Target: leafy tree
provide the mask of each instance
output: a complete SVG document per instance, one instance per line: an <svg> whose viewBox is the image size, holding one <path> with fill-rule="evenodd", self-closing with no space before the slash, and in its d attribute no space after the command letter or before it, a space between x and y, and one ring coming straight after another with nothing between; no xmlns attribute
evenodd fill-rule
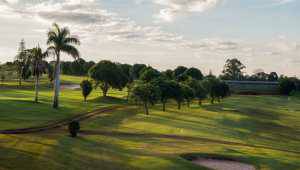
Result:
<svg viewBox="0 0 300 170"><path fill-rule="evenodd" d="M76 59L79 58L79 53L77 49L74 45L80 45L80 43L79 39L70 35L70 31L67 27L61 28L55 23L54 23L52 28L48 33L48 38L47 43L49 47L48 46L48 51L52 51L55 55L56 57L54 77L55 78L54 89L54 94L53 107L58 109L59 105L59 101L60 83L60 61L61 53L63 52L71 56Z"/></svg>
<svg viewBox="0 0 300 170"><path fill-rule="evenodd" d="M188 69L183 73L191 77L196 80L202 80L203 79L203 75L201 71L198 69L193 67Z"/></svg>
<svg viewBox="0 0 300 170"><path fill-rule="evenodd" d="M207 92L203 85L204 84L200 81L194 80L196 79L190 79L192 80L188 81L188 85L193 89L195 94L195 98L199 99L198 100L198 104L200 105L202 104L202 100L206 99L207 95Z"/></svg>
<svg viewBox="0 0 300 170"><path fill-rule="evenodd" d="M144 64L134 64L131 70L131 73L133 80L136 80L140 78L141 71L142 71L146 68L148 67Z"/></svg>
<svg viewBox="0 0 300 170"><path fill-rule="evenodd" d="M149 68L145 68L141 73L140 76L140 80L142 80L146 82L149 82L153 80L158 78L160 76L160 72L159 71L152 68L153 67L147 67Z"/></svg>
<svg viewBox="0 0 300 170"><path fill-rule="evenodd" d="M174 80L175 79L174 74L175 73L171 70L169 69L167 70L163 72L162 71L162 76L163 76L168 79L170 80Z"/></svg>
<svg viewBox="0 0 300 170"><path fill-rule="evenodd" d="M296 86L295 82L292 78L284 77L285 78L281 78L279 82L280 92L281 94L286 95L290 95L290 93L294 90L296 90Z"/></svg>
<svg viewBox="0 0 300 170"><path fill-rule="evenodd" d="M232 80L241 80L243 76L243 74L242 70L246 68L238 59L234 58L233 59L229 59L227 60L225 65L224 68L222 77L223 79Z"/></svg>
<svg viewBox="0 0 300 170"><path fill-rule="evenodd" d="M124 74L122 73L121 72L120 68L114 63L110 61L106 60L102 60L90 69L89 74L92 79L95 80L97 86L100 85L100 87L103 93L103 95L105 98L110 87L111 88L121 89L123 88L125 83L122 81Z"/></svg>
<svg viewBox="0 0 300 170"><path fill-rule="evenodd" d="M277 73L275 72L271 72L268 76L268 80L271 81L278 81L278 77L279 78Z"/></svg>
<svg viewBox="0 0 300 170"><path fill-rule="evenodd" d="M166 109L166 104L168 100L175 97L174 94L176 94L176 88L177 82L173 80L171 80L165 79L161 77L157 79L153 82L159 87L161 93L160 98L160 100L163 106L163 111L167 110Z"/></svg>
<svg viewBox="0 0 300 170"><path fill-rule="evenodd" d="M144 109L146 114L149 115L149 110L148 105L150 104L154 104L158 99L159 101L160 93L159 87L154 84L154 83L136 81L134 85L131 92L131 98L132 98L143 103Z"/></svg>
<svg viewBox="0 0 300 170"><path fill-rule="evenodd" d="M174 75L176 78L180 75L184 73L187 69L186 67L182 66L178 66L174 71Z"/></svg>
<svg viewBox="0 0 300 170"><path fill-rule="evenodd" d="M41 48L39 47L35 47L35 48L28 50L28 56L29 54L28 60L30 60L30 61L32 72L35 77L35 100L34 100L37 104L38 100L39 84L39 80L42 75L42 74L46 73L47 66L47 62L45 60L46 57L48 57L48 52L43 52Z"/></svg>
<svg viewBox="0 0 300 170"><path fill-rule="evenodd" d="M26 50L25 46L25 42L24 39L22 39L19 45L18 53L16 57L15 58L14 64L15 64L17 68L17 72L19 81L19 86L23 85L22 84L22 80L24 77L24 73L22 73L26 70L24 68L26 64L27 58Z"/></svg>
<svg viewBox="0 0 300 170"><path fill-rule="evenodd" d="M194 90L189 86L185 84L181 84L181 88L183 93L183 96L186 102L187 102L187 106L190 107L190 103L194 98L195 94L194 96Z"/></svg>
<svg viewBox="0 0 300 170"><path fill-rule="evenodd" d="M82 94L84 98L84 101L87 102L87 98L92 91L93 90L93 86L91 81L87 80L83 80L80 85L82 89Z"/></svg>
<svg viewBox="0 0 300 170"><path fill-rule="evenodd" d="M174 91L173 96L174 99L177 103L178 110L182 109L181 108L182 101L183 103L184 101L184 90L181 84L177 82L176 83L174 87Z"/></svg>
<svg viewBox="0 0 300 170"><path fill-rule="evenodd" d="M181 74L177 76L176 79L178 82L184 82L189 80L190 79L192 78L186 74Z"/></svg>
<svg viewBox="0 0 300 170"><path fill-rule="evenodd" d="M132 68L132 65L126 64L118 64L118 66L123 74L124 78L123 76L123 79L126 80L126 85L125 85L127 88L127 101L129 98L129 96L132 84L133 84Z"/></svg>
<svg viewBox="0 0 300 170"><path fill-rule="evenodd" d="M211 103L215 103L214 102L217 98L219 102L221 100L219 99L226 97L229 93L229 88L227 84L223 82L216 78L210 77L208 78L207 78L202 81L202 85L204 88L208 93L211 99Z"/></svg>

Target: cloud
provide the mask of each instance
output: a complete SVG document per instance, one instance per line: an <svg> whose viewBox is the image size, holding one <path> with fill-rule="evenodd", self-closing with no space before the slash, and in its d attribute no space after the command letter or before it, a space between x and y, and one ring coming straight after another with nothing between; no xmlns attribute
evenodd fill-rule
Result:
<svg viewBox="0 0 300 170"><path fill-rule="evenodd" d="M206 11L216 6L221 0L153 0L153 3L159 5L163 7L158 14L154 16L162 21L171 22L178 16L184 14L197 13Z"/></svg>

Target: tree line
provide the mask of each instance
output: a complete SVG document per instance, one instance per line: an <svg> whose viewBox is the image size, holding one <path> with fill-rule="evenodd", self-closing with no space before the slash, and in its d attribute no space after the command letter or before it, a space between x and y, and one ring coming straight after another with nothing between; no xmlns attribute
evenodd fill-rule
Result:
<svg viewBox="0 0 300 170"><path fill-rule="evenodd" d="M12 67L15 72L21 87L22 81L34 76L35 82L35 101L38 102L39 81L42 74L47 74L50 82L53 83L54 90L53 101L53 108L59 108L60 78L60 74L79 75L88 75L93 82L87 79L81 83L85 100L95 86L101 88L103 96L107 96L109 89L118 89L120 90L127 89L128 95L128 99L144 106L145 112L149 113L148 109L149 105L153 105L159 102L162 103L162 109L166 111L166 105L169 100L175 100L180 110L182 103L186 103L187 107L196 98L200 105L204 99L209 98L212 103L219 101L223 98L229 95L229 87L223 80L236 80L241 81L245 80L258 81L280 81L280 90L282 94L289 94L293 91L300 89L299 80L294 77L278 76L276 72L266 73L260 72L250 76L244 74L243 70L246 68L239 60L235 58L227 60L221 75L217 77L211 74L204 76L200 70L194 67L190 68L183 66L179 66L173 70L169 69L164 71L160 71L150 66L143 64L134 64L134 65L118 63L107 60L103 60L97 63L91 61L87 62L83 59L79 57L79 52L76 47L80 43L79 39L71 35L70 30L66 27L60 28L55 22L47 34L47 43L48 48L44 50L38 45L31 49L26 49L24 39L20 43L18 52L14 62L8 62L0 66L1 74L1 82L5 79L4 72L10 72ZM67 61L65 62L61 61L61 56L62 52L76 59L72 62ZM54 57L55 61L49 62L46 60L50 56Z"/></svg>
<svg viewBox="0 0 300 170"><path fill-rule="evenodd" d="M181 109L182 103L186 103L189 108L191 102L197 98L199 105L201 105L203 100L209 97L212 104L216 101L220 102L221 99L229 95L229 88L227 84L213 75L204 76L200 70L196 68L188 68L183 66L179 66L173 70L160 71L144 64L135 64L133 65L117 63L107 60L102 60L93 66L89 71L89 77L94 81L85 81L81 83L85 100L91 90L92 84L101 89L103 96L107 96L109 89L117 89L121 90L126 88L128 93L128 99L136 104L143 106L146 114L149 114L149 105L154 105L157 103L162 103L162 110L166 111L166 105L169 100L175 100L179 109Z"/></svg>

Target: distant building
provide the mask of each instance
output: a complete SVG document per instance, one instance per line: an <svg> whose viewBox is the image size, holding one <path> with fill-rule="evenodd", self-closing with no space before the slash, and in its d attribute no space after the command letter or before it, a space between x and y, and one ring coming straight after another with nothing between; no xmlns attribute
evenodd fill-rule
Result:
<svg viewBox="0 0 300 170"><path fill-rule="evenodd" d="M228 80L226 81L225 81L229 86L231 93L240 94L279 94L279 82L275 81L274 82L268 81L234 81Z"/></svg>

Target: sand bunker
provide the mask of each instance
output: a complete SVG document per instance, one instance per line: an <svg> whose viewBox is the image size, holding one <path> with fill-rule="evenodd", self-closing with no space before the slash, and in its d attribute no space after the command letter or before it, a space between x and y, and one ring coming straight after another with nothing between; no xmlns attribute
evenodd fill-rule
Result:
<svg viewBox="0 0 300 170"><path fill-rule="evenodd" d="M255 170L255 167L251 165L234 161L223 160L211 159L203 158L199 158L192 161L192 162L198 165L199 165L216 170Z"/></svg>

